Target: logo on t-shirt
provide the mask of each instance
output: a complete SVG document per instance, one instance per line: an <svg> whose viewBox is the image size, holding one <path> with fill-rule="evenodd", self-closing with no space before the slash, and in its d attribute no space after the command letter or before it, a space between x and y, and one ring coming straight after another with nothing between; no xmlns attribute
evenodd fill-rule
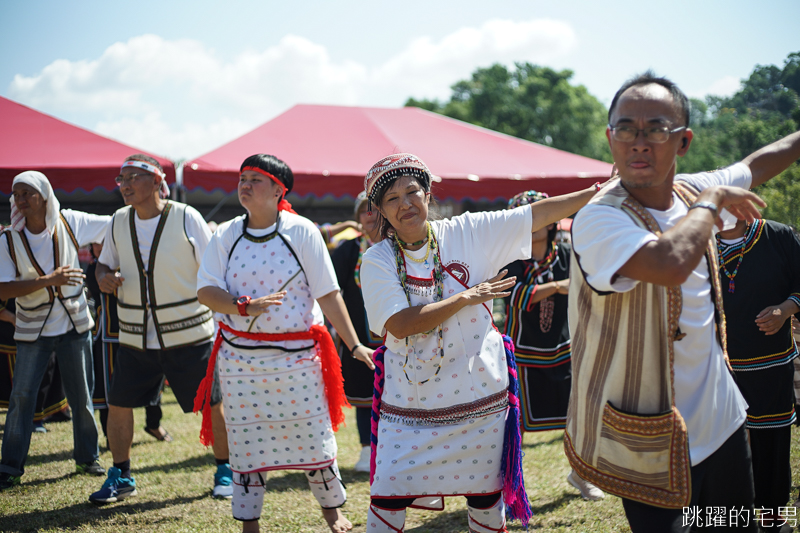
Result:
<svg viewBox="0 0 800 533"><path fill-rule="evenodd" d="M464 285L468 285L469 279L469 271L466 265L462 263L454 261L445 266L445 270L452 276Z"/></svg>

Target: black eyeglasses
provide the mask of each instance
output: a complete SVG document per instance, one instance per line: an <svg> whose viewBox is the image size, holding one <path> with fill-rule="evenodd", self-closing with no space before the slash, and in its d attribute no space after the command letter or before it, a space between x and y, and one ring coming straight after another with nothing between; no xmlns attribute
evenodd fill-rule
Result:
<svg viewBox="0 0 800 533"><path fill-rule="evenodd" d="M686 129L686 125L670 130L668 126L654 126L640 129L627 125L621 125L613 126L609 124L608 127L611 132L613 139L620 142L634 142L640 132L642 132L646 140L652 143L663 143L667 141L672 134Z"/></svg>

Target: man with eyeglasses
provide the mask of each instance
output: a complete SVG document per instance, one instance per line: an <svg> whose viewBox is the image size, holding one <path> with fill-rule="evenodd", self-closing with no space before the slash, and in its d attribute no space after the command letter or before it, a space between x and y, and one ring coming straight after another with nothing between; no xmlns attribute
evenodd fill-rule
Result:
<svg viewBox="0 0 800 533"><path fill-rule="evenodd" d="M98 435L93 412L92 393L94 382L90 330L94 325L84 294L84 275L80 267L78 256L79 248L94 242L101 242L110 218L66 209L62 210L49 181L40 171L26 171L17 175L12 181L11 226L0 238L0 301L16 297L15 340L18 347L8 414L5 423L0 464L0 492L20 484L30 444L37 393L51 356L55 352L59 365L65 394L72 410L74 451L77 473L103 475L106 471L99 465Z"/></svg>
<svg viewBox="0 0 800 533"><path fill-rule="evenodd" d="M197 390L206 373L214 328L213 313L198 302L196 294L196 273L212 234L202 216L191 206L169 200L163 169L155 159L141 153L126 158L116 181L126 205L115 213L105 235L104 247L98 260L96 275L100 289L107 293L117 293L119 326L119 348L107 399L109 406L107 432L114 463L101 489L90 496L88 500L97 504L112 503L137 494L130 462L134 423L133 408L151 405L157 401L166 377L184 413L192 412ZM212 391L212 419L215 436L213 450L217 465L213 495L219 497L232 497L232 482L219 386Z"/></svg>
<svg viewBox="0 0 800 533"><path fill-rule="evenodd" d="M715 224L733 228L733 216L753 220L763 202L747 189L769 180L800 157L800 131L768 146L727 168L704 174L676 174L676 159L687 153L692 141L688 99L673 82L648 72L626 82L615 95L610 108L607 135L620 180L601 190L576 216L572 227L573 257L569 308L573 353L572 397L565 436L565 452L578 475L621 498L632 532L684 531L707 526L755 531L751 458L745 427L747 405L732 378L725 345L725 325L716 255ZM719 508L724 516L709 516L705 511Z"/></svg>

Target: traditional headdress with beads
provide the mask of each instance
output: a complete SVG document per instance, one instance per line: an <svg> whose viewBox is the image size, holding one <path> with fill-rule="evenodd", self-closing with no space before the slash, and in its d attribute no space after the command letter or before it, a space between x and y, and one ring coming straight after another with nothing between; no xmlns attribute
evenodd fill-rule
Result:
<svg viewBox="0 0 800 533"><path fill-rule="evenodd" d="M396 179L405 175L410 175L419 179L424 190L429 193L431 185L431 173L425 164L417 156L407 153L399 153L384 158L374 164L365 177L365 194L370 203L370 208L379 192Z"/></svg>
<svg viewBox="0 0 800 533"><path fill-rule="evenodd" d="M518 194L511 198L508 203L508 209L512 209L518 207L534 203L549 197L547 193L540 192L532 190L528 190Z"/></svg>

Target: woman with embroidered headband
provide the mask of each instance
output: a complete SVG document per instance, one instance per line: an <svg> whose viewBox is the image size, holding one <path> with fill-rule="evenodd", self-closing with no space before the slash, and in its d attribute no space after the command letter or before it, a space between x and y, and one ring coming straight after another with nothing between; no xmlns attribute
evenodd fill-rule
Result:
<svg viewBox="0 0 800 533"><path fill-rule="evenodd" d="M450 220L429 221L431 174L422 161L412 154L395 154L376 163L365 177L366 196L378 213L381 232L385 239L364 253L361 278L368 320L373 333L385 335L385 346L375 352L376 376L373 404L371 500L366 531L371 533L403 531L407 506L443 510L443 496L467 496L470 531L486 533L505 529L505 505L512 515L527 525L531 512L522 478L518 404L513 345L492 326L491 299L507 296L515 278L503 279L502 266L531 256L531 233L577 211L592 197L597 187L510 210L459 215Z"/></svg>
<svg viewBox="0 0 800 533"><path fill-rule="evenodd" d="M343 392L340 362L335 347L323 323L323 312L358 359L371 366L370 351L360 345L340 295L331 261L320 233L311 221L296 214L284 197L294 185L291 169L275 156L260 154L247 158L241 166L238 196L247 214L220 225L211 240L198 273L198 299L218 314L220 329L209 364L208 374L197 395L196 409L200 408L213 380L214 358L218 361L234 486L232 507L234 518L243 522L243 532L257 531L264 496L266 475L271 470L297 469L305 471L312 491L332 532L339 533L353 528L340 510L347 497L337 468L337 444L333 433L344 420L342 408L347 403ZM203 442L212 438L204 416Z"/></svg>

